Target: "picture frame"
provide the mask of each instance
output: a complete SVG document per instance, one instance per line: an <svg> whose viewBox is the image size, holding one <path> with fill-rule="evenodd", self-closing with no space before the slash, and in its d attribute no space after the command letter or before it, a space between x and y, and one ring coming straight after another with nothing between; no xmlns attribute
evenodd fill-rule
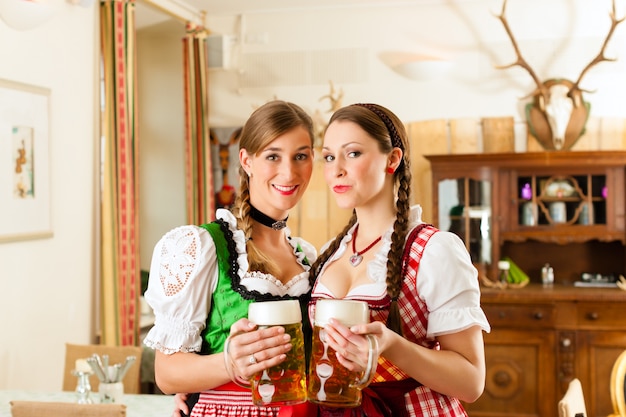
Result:
<svg viewBox="0 0 626 417"><path fill-rule="evenodd" d="M0 79L0 243L23 240L48 238L53 236L51 219L50 164L50 90L42 87Z"/></svg>

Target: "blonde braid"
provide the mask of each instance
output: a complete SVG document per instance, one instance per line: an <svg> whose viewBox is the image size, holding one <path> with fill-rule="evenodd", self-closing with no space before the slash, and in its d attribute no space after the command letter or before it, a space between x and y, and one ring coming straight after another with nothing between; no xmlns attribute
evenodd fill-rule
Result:
<svg viewBox="0 0 626 417"><path fill-rule="evenodd" d="M233 212L237 220L238 228L244 232L246 242L251 239L252 231L252 221L249 215L250 209L249 200L250 196L249 187L249 178L244 169L240 167L239 169L240 185L240 190L238 194L234 205Z"/></svg>
<svg viewBox="0 0 626 417"><path fill-rule="evenodd" d="M275 262L261 251L257 247L252 239L252 220L250 216L249 179L247 173L240 167L240 191L233 211L237 220L238 228L243 231L246 241L246 248L249 266L249 270L254 271L258 271L276 276L279 274L280 270Z"/></svg>

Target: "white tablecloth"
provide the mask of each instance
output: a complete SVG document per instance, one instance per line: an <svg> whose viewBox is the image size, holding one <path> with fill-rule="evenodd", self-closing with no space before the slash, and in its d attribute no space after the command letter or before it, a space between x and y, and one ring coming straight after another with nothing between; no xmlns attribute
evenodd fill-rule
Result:
<svg viewBox="0 0 626 417"><path fill-rule="evenodd" d="M122 402L127 406L127 417L167 417L171 416L174 405L174 401L172 396L163 395L125 394ZM72 402L76 401L76 394L73 392L51 392L20 390L0 390L0 417L11 417L9 402L13 400L41 401L54 402ZM92 398L96 403L98 399L97 393L92 393Z"/></svg>

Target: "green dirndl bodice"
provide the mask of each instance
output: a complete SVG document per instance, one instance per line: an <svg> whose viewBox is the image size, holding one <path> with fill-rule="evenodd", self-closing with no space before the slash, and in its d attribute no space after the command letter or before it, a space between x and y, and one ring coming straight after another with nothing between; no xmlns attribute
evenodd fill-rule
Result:
<svg viewBox="0 0 626 417"><path fill-rule="evenodd" d="M231 326L238 320L247 316L249 304L256 301L264 301L286 299L292 299L296 297L286 296L282 297L269 294L261 294L256 291L247 291L239 282L236 245L227 223L221 220L199 226L209 231L215 244L218 264L218 278L216 287L211 300L211 306L206 322L206 326L201 335L203 342L200 354L209 354L222 352L225 341L229 334ZM303 320L303 332L306 340L310 338L311 333L308 321L307 306L310 292L299 297ZM296 251L303 251L298 245Z"/></svg>

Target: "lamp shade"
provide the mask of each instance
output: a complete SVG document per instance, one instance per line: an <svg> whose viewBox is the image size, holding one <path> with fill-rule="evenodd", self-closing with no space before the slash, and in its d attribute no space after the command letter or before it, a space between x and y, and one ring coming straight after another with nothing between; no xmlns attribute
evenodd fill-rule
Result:
<svg viewBox="0 0 626 417"><path fill-rule="evenodd" d="M436 78L445 74L450 68L452 64L450 61L436 60L417 60L419 61L407 62L399 64L392 68L392 69L399 74L407 78L414 80L428 80Z"/></svg>
<svg viewBox="0 0 626 417"><path fill-rule="evenodd" d="M0 17L7 25L16 30L28 30L38 26L44 23L53 16L57 5L55 0L0 0Z"/></svg>
<svg viewBox="0 0 626 417"><path fill-rule="evenodd" d="M453 65L453 61L448 58L438 56L414 53L398 52L383 52L379 56L383 63L400 75L413 80L429 80L443 75L450 70Z"/></svg>

